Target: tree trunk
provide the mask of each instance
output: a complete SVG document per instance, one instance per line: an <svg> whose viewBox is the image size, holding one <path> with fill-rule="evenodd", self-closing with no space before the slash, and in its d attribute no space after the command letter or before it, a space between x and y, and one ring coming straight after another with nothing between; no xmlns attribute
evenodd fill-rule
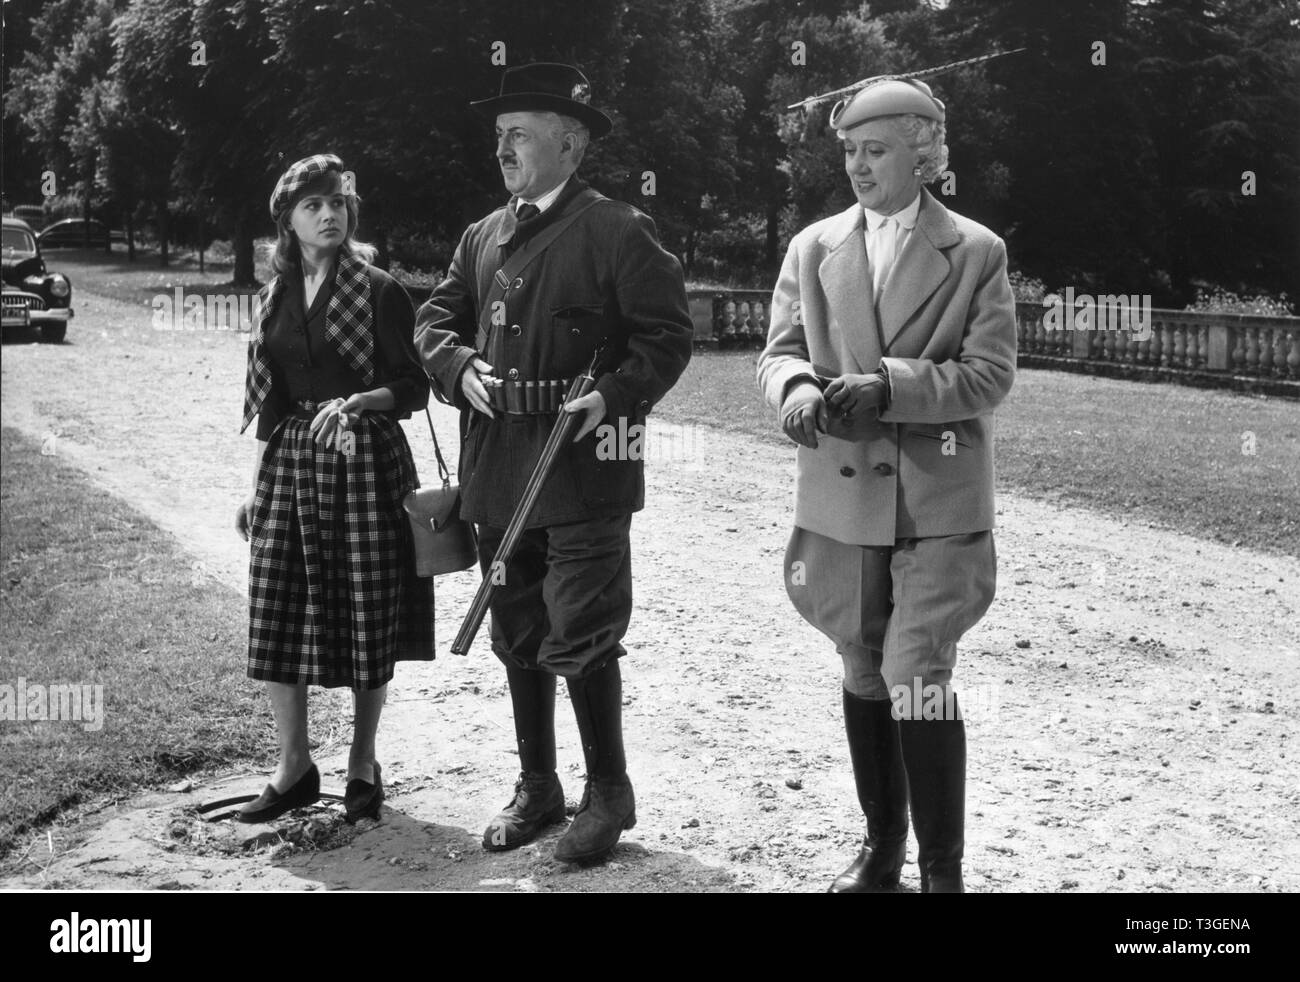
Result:
<svg viewBox="0 0 1300 982"><path fill-rule="evenodd" d="M87 167L84 174L83 217L83 248L90 249L90 202L93 183L93 169Z"/></svg>
<svg viewBox="0 0 1300 982"><path fill-rule="evenodd" d="M134 227L134 201L125 210L125 230L127 241L127 257L129 262L134 262L135 258Z"/></svg>
<svg viewBox="0 0 1300 982"><path fill-rule="evenodd" d="M169 262L169 212L166 198L161 198L156 205L157 224L159 235L160 266L166 267Z"/></svg>
<svg viewBox="0 0 1300 982"><path fill-rule="evenodd" d="M256 286L255 269L255 251L252 225L245 214L241 212L235 219L233 234L234 268L233 280L235 285L244 286Z"/></svg>
<svg viewBox="0 0 1300 982"><path fill-rule="evenodd" d="M779 242L779 230L780 204L777 200L768 204L766 219L765 258L765 268L768 273L774 276L780 269Z"/></svg>

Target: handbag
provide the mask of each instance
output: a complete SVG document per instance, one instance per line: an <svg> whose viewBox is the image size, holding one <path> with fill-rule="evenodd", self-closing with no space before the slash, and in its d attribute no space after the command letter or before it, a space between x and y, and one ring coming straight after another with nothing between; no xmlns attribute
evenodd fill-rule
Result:
<svg viewBox="0 0 1300 982"><path fill-rule="evenodd" d="M433 440L441 487L421 488L409 492L403 501L414 539L417 575L427 577L469 569L478 563L477 539L473 525L460 516L460 489L452 481L439 447L431 416L426 406L426 415Z"/></svg>

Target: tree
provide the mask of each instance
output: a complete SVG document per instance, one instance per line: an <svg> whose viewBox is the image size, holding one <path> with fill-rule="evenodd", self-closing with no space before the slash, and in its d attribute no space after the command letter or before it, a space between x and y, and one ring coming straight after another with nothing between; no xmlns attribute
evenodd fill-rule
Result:
<svg viewBox="0 0 1300 982"><path fill-rule="evenodd" d="M1154 0L1136 9L1144 42L1136 69L1155 141L1162 258L1167 262L1173 302L1180 306L1195 300L1196 280L1207 280L1241 290L1263 287L1295 294L1300 287L1300 169L1294 123L1300 116L1300 3L1253 0ZM1254 194L1244 193L1247 171L1253 176Z"/></svg>
<svg viewBox="0 0 1300 982"><path fill-rule="evenodd" d="M268 192L284 161L272 155L272 148L283 142L288 107L294 105L297 79L276 70L264 3L259 0L201 0L193 5L182 0L134 0L115 24L116 69L129 105L152 107L161 129L176 133L178 141L174 173L188 193L211 195L215 221L229 229L235 258L233 281L241 286L255 284L253 237L265 224ZM165 189L154 187L155 200L164 200Z"/></svg>
<svg viewBox="0 0 1300 982"><path fill-rule="evenodd" d="M83 217L89 218L95 189L100 144L97 128L102 81L113 62L110 28L115 11L113 0L53 0L31 23L31 47L10 73L5 106L6 117L16 118L40 159L40 194L48 196L48 177L53 179L56 194L76 189L83 199Z"/></svg>

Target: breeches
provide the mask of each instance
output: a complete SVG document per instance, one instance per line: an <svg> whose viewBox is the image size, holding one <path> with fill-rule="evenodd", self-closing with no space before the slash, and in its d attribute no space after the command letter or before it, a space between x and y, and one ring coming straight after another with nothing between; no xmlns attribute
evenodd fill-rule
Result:
<svg viewBox="0 0 1300 982"><path fill-rule="evenodd" d="M484 575L500 578L491 605L491 637L493 652L509 667L540 670L568 678L586 676L626 653L621 641L629 625L632 606L630 543L631 513L575 523L526 530L510 563L503 569L494 569L494 559L505 530L492 526L479 526L479 555Z"/></svg>
<svg viewBox="0 0 1300 982"><path fill-rule="evenodd" d="M927 538L899 539L890 547L848 545L796 526L787 548L785 566L786 589L800 615L834 641L844 664L844 688L861 698L879 700L894 697L897 687L939 686L946 692L956 661L958 639L982 618L995 597L996 555L991 531Z"/></svg>

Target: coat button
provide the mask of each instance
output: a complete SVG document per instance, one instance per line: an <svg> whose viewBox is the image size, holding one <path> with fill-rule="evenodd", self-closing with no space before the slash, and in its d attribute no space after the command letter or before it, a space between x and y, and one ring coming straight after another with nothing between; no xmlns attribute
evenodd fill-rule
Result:
<svg viewBox="0 0 1300 982"><path fill-rule="evenodd" d="M874 470L885 476L893 475L894 471L893 466L887 463L881 463L874 466Z"/></svg>
<svg viewBox="0 0 1300 982"><path fill-rule="evenodd" d="M843 466L840 470L840 474L845 477L851 477L855 475L855 469L849 466Z"/></svg>
<svg viewBox="0 0 1300 982"><path fill-rule="evenodd" d="M524 281L520 278L516 278L513 282L513 289L519 289L524 285Z"/></svg>
<svg viewBox="0 0 1300 982"><path fill-rule="evenodd" d="M650 404L648 400L641 400L638 407L642 410L648 409Z"/></svg>
<svg viewBox="0 0 1300 982"><path fill-rule="evenodd" d="M519 371L515 368L511 368L506 375L510 379L517 379L519 375Z"/></svg>
<svg viewBox="0 0 1300 982"><path fill-rule="evenodd" d="M520 336L522 330L520 325L514 325L510 328L510 332L512 336L516 337Z"/></svg>
<svg viewBox="0 0 1300 982"><path fill-rule="evenodd" d="M577 336L582 334L581 329L577 327L573 327L571 330L571 334Z"/></svg>

